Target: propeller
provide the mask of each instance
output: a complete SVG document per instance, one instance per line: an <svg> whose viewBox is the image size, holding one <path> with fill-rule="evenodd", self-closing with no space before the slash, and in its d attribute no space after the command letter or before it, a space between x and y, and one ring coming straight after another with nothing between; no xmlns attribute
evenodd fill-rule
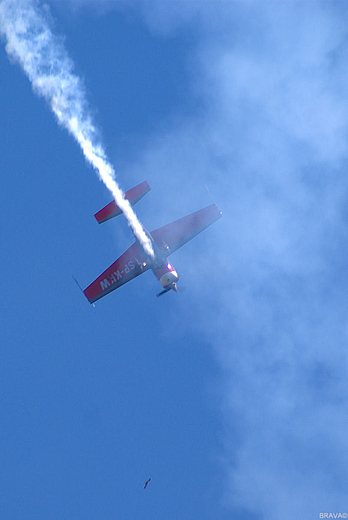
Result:
<svg viewBox="0 0 348 520"><path fill-rule="evenodd" d="M186 287L184 286L180 286L178 287L176 283L174 284L173 284L169 287L163 290L155 296L159 297L168 292L171 290L172 290L175 292L179 292L181 293L185 291L186 289Z"/></svg>
<svg viewBox="0 0 348 520"><path fill-rule="evenodd" d="M170 289L165 289L156 295L158 297L159 297L166 293L170 291L172 289L168 288Z"/></svg>

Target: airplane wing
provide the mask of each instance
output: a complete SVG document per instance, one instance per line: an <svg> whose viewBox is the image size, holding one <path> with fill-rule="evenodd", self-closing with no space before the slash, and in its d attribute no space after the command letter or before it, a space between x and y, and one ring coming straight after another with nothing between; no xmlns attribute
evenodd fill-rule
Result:
<svg viewBox="0 0 348 520"><path fill-rule="evenodd" d="M144 255L136 242L131 247L127 250L107 269L83 291L89 302L93 303L107 294L136 277L149 268L145 261Z"/></svg>
<svg viewBox="0 0 348 520"><path fill-rule="evenodd" d="M196 212L155 230L151 234L157 245L168 255L174 252L221 217L221 213L216 205L212 204Z"/></svg>

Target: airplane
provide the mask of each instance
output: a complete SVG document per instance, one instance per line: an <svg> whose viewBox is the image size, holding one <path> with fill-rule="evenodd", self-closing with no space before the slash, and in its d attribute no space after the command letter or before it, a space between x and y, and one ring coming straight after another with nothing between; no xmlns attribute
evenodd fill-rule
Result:
<svg viewBox="0 0 348 520"><path fill-rule="evenodd" d="M144 489L146 489L151 480L151 478L149 478L144 484Z"/></svg>
<svg viewBox="0 0 348 520"><path fill-rule="evenodd" d="M168 261L167 257L173 253L221 217L221 213L216 204L214 203L189 215L155 230L150 233L144 228L146 234L150 240L154 251L154 257L150 256L144 249L136 237L136 241L109 267L83 291L87 299L91 304L148 270L152 270L162 286L162 291L156 295L160 296L172 290L177 293L177 284L179 277L176 271ZM126 192L124 197L133 206L151 189L148 183L145 181ZM112 201L94 215L99 224L104 222L122 213L121 209Z"/></svg>

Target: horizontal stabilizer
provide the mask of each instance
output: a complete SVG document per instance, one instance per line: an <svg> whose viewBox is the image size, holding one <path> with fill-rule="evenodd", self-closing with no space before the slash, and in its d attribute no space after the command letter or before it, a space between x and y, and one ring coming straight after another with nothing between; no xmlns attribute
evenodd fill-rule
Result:
<svg viewBox="0 0 348 520"><path fill-rule="evenodd" d="M133 188L129 190L125 193L124 198L130 202L131 206L135 205L140 199L150 191L150 187L146 180ZM122 212L120 208L117 205L115 201L112 201L102 209L94 215L99 224L121 214Z"/></svg>

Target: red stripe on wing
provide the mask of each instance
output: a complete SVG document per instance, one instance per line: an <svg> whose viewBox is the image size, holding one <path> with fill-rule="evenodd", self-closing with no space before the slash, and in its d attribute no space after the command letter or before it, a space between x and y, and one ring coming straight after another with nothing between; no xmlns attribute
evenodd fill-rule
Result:
<svg viewBox="0 0 348 520"><path fill-rule="evenodd" d="M84 293L90 303L92 303L136 277L149 268L145 263L145 258L137 243L135 243L126 251L118 259L84 290Z"/></svg>

